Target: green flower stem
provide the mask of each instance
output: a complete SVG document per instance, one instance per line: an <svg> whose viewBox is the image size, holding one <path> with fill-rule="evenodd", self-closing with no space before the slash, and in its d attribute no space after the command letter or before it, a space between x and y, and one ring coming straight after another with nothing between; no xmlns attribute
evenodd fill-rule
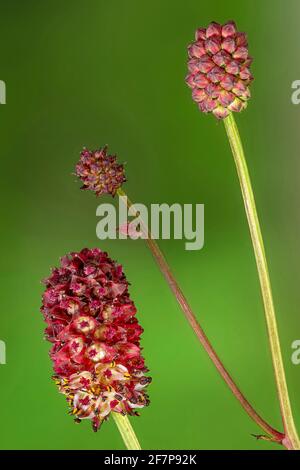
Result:
<svg viewBox="0 0 300 470"><path fill-rule="evenodd" d="M125 445L128 450L141 450L141 446L128 418L126 414L124 417L121 413L113 412L112 415L116 424L121 435Z"/></svg>
<svg viewBox="0 0 300 470"><path fill-rule="evenodd" d="M300 444L293 418L286 380L282 357L278 332L269 275L264 246L250 178L240 137L232 112L224 121L227 134L235 162L239 179L251 236L257 266L264 306L266 320L273 364L282 417L286 438L284 441L286 447L299 450Z"/></svg>
<svg viewBox="0 0 300 470"><path fill-rule="evenodd" d="M273 428L265 421L257 413L240 390L228 372L212 346L204 331L198 322L194 314L178 284L170 269L164 256L155 240L151 237L151 233L144 225L142 228L148 235L146 241L158 265L170 288L177 300L185 316L196 335L202 345L222 377L234 395L240 403L248 415L255 421L257 425L265 431L268 435L272 436L272 440L281 444L284 435ZM117 192L118 196L124 201L125 197L128 208L132 208L134 210L134 206L128 198L125 192L120 188ZM137 215L137 211L133 211L135 215Z"/></svg>

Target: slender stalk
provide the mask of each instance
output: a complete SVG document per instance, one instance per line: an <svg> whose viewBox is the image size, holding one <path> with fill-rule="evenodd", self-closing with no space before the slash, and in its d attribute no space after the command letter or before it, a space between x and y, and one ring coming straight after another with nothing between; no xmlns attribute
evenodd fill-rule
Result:
<svg viewBox="0 0 300 470"><path fill-rule="evenodd" d="M222 377L234 395L240 403L246 412L268 435L272 436L273 440L281 444L284 435L270 426L254 409L240 390L224 366L211 344L204 331L198 322L194 314L170 269L164 256L155 240L151 236L151 234L147 227L142 228L146 229L148 234L146 241L157 263L169 286L176 298L185 316L197 337ZM121 188L117 192L123 202L126 201L127 206L137 214L137 211L134 211L134 206L128 198L125 192Z"/></svg>
<svg viewBox="0 0 300 470"><path fill-rule="evenodd" d="M128 450L141 450L141 446L128 418L127 415L123 416L123 415L119 413L113 412L112 415L114 419L125 445Z"/></svg>
<svg viewBox="0 0 300 470"><path fill-rule="evenodd" d="M286 437L286 444L293 449L300 450L300 444L293 418L286 380L280 345L279 337L272 294L270 281L263 240L256 208L254 196L242 144L236 123L232 114L223 120L235 162L239 179L246 212L254 251L260 283L264 307L270 345L275 376L281 411Z"/></svg>

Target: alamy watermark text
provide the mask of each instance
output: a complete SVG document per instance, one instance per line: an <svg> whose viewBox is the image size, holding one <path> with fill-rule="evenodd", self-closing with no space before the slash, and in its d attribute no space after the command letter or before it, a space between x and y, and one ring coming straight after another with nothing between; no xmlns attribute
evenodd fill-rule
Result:
<svg viewBox="0 0 300 470"><path fill-rule="evenodd" d="M159 204L151 204L150 212L144 204L137 203L127 209L127 197L123 196L119 198L118 217L115 206L111 204L100 204L97 208L96 215L101 218L96 227L96 233L98 238L102 240L107 239L128 239L126 238L136 239L140 238L145 239L149 238L158 239L185 239L185 250L201 250L204 245L204 204L182 204L176 203L169 205L165 203Z"/></svg>

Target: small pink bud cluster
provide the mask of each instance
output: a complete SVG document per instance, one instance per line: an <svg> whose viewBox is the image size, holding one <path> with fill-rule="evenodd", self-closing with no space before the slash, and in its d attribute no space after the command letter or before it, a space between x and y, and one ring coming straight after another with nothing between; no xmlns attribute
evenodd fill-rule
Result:
<svg viewBox="0 0 300 470"><path fill-rule="evenodd" d="M94 151L89 151L88 149L84 149L81 153L79 162L76 166L76 175L80 178L83 183L81 189L94 191L97 196L107 193L113 196L126 180L123 165L117 162L116 156L111 156L107 154L107 147L102 147L104 148Z"/></svg>
<svg viewBox="0 0 300 470"><path fill-rule="evenodd" d="M128 283L121 266L112 261L106 253L97 249L84 249L78 253L73 253L62 258L60 267L53 269L52 274L44 282L46 286L41 309L47 324L45 332L48 340L53 343L50 353L55 373L55 379L60 391L67 397L71 412L77 422L83 419L92 419L93 430L98 430L103 420L107 419L111 411L126 414L138 414L135 410L146 406L150 403L144 389L152 379L146 376L147 369L141 355L140 338L143 331L135 316L136 308L128 293Z"/></svg>
<svg viewBox="0 0 300 470"><path fill-rule="evenodd" d="M246 108L250 93L249 86L253 78L249 68L252 62L252 58L248 55L248 46L246 34L238 31L234 22L231 21L223 25L213 22L206 28L201 28L196 31L196 39L188 48L189 59L188 64L189 73L185 80L192 91L193 100L198 104L200 111L207 113L212 113L219 119L223 119L228 116L231 111L238 112Z"/></svg>

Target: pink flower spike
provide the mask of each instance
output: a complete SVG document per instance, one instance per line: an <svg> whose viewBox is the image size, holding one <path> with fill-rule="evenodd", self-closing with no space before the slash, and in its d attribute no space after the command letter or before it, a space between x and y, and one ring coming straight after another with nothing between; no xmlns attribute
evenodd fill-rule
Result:
<svg viewBox="0 0 300 470"><path fill-rule="evenodd" d="M250 71L250 67L252 60L248 52L248 47L246 33L238 32L234 22L230 21L223 25L213 22L209 24L207 28L198 29L196 33L196 41L189 46L189 55L193 57L188 60L188 66L190 73L186 80L187 85L191 88L193 100L198 104L200 110L205 113L213 113L217 119L223 119L228 116L230 111L239 112L246 108L246 103L250 97L250 92L249 87L253 77Z"/></svg>
<svg viewBox="0 0 300 470"><path fill-rule="evenodd" d="M44 281L46 288L41 309L47 326L45 331L46 337L52 344L50 354L55 374L54 378L61 393L65 395L70 408L70 414L75 417L76 422L86 419L91 419L95 432L99 428L102 422L108 418L112 410L117 413L134 415L138 413L134 410L150 404L145 389L152 379L144 374L148 371L141 355L140 338L143 331L135 317L136 309L128 293L128 283L121 267L109 258L107 254L96 248L92 250L84 249L77 253L71 253L62 259L61 266L53 270L51 275ZM79 308L70 308L71 303Z"/></svg>

